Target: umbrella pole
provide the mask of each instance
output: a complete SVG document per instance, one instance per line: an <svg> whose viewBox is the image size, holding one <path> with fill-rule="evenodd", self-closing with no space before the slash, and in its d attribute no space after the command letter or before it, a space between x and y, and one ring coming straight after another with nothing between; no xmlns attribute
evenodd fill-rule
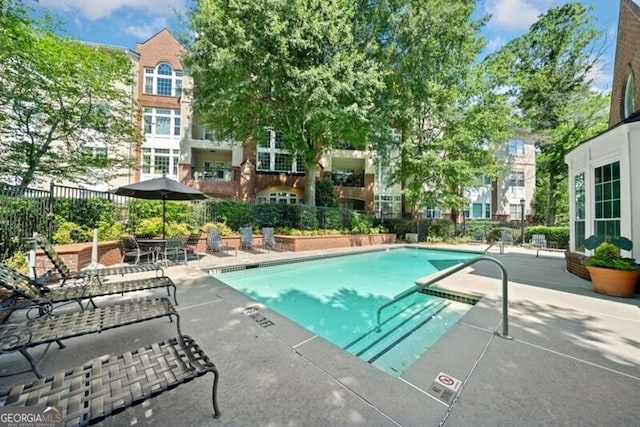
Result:
<svg viewBox="0 0 640 427"><path fill-rule="evenodd" d="M162 203L163 203L162 207L163 211L163 215L162 220L163 218L162 231L162 239L166 239L165 234L166 213L166 199L163 195L163 198Z"/></svg>

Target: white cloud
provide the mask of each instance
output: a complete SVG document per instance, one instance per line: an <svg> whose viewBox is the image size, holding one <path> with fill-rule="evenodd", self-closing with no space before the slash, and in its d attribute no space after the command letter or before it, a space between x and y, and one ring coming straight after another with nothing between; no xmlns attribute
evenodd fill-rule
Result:
<svg viewBox="0 0 640 427"><path fill-rule="evenodd" d="M164 17L159 17L148 23L143 25L133 26L128 26L123 29L125 33L135 37L138 40L142 41L147 39L151 36L159 31L163 28L167 27L167 19Z"/></svg>
<svg viewBox="0 0 640 427"><path fill-rule="evenodd" d="M490 52L497 50L507 43L505 38L501 36L498 37L494 38L493 38L489 40L485 49Z"/></svg>
<svg viewBox="0 0 640 427"><path fill-rule="evenodd" d="M512 30L526 30L536 21L538 16L542 13L541 9L535 6L534 1L530 0L487 0L486 7L487 12L492 15L489 25Z"/></svg>
<svg viewBox="0 0 640 427"><path fill-rule="evenodd" d="M116 11L122 8L131 8L141 10L147 13L155 15L162 15L173 14L174 9L181 11L185 8L186 0L39 0L40 5L52 10L60 10L66 12L78 12L86 18L90 20L95 20L108 17Z"/></svg>

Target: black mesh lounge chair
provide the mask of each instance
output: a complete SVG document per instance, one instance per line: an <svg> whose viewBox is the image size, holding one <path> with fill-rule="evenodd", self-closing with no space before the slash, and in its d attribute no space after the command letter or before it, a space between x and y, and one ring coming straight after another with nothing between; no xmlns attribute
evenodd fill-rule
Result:
<svg viewBox="0 0 640 427"><path fill-rule="evenodd" d="M40 294L23 287L19 288L5 282L0 282L2 286L16 297L25 302L19 307L13 306L7 307L0 303L0 310L33 309L37 310L38 317L15 323L6 323L7 315L4 323L0 325L0 355L19 351L29 363L36 376L43 377L39 369L39 363L29 354L28 349L42 344L49 344L56 342L60 348L64 348L63 340L88 334L97 333L118 327L167 316L172 322L175 315L178 333L181 335L178 313L167 297L157 298L131 299L113 305L77 311L69 311L54 313L52 302L39 296Z"/></svg>
<svg viewBox="0 0 640 427"><path fill-rule="evenodd" d="M53 303L75 301L82 307L82 300L88 300L90 304L96 307L93 298L102 296L115 295L144 290L166 288L168 296L171 296L171 288L173 288L174 303L178 305L175 285L171 279L166 276L142 278L134 280L106 282L102 282L88 278L67 283L63 286L45 286L1 263L0 264L0 288L5 285L20 289L26 292L30 292L32 297L43 298L47 299Z"/></svg>
<svg viewBox="0 0 640 427"><path fill-rule="evenodd" d="M45 236L35 233L34 238L37 244L43 251L54 267L55 272L44 276L43 281L48 282L56 280L60 281L59 285L64 285L68 280L81 279L92 277L100 281L102 277L113 275L123 275L129 273L135 273L151 271L155 272L156 276L164 276L164 270L157 264L130 265L93 269L89 269L78 272L72 272Z"/></svg>
<svg viewBox="0 0 640 427"><path fill-rule="evenodd" d="M171 389L211 372L214 376L212 395L214 418L219 418L221 414L218 408L217 399L218 370L190 336L180 336L118 355L108 355L90 361L79 367L55 374L45 379L37 380L30 384L13 385L11 389L0 393L0 406L54 406L60 410L62 419L65 425L92 425Z"/></svg>
<svg viewBox="0 0 640 427"><path fill-rule="evenodd" d="M217 228L213 228L208 230L207 237L207 252L211 253L216 252L226 252L230 254L231 251L233 251L235 256L237 256L237 251L234 247L223 245L223 244L220 232Z"/></svg>
<svg viewBox="0 0 640 427"><path fill-rule="evenodd" d="M262 228L263 236L263 246L268 249L277 251L290 250L290 246L286 243L278 242L275 238L274 234L274 230L271 226Z"/></svg>
<svg viewBox="0 0 640 427"><path fill-rule="evenodd" d="M244 250L250 251L257 250L261 248L267 249L269 248L262 247L256 244L253 239L253 231L251 227L242 227L239 229L240 235L240 248Z"/></svg>

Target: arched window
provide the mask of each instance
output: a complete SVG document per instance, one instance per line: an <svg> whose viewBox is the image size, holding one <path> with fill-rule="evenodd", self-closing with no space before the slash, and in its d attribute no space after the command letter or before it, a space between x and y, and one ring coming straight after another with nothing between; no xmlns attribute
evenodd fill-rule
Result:
<svg viewBox="0 0 640 427"><path fill-rule="evenodd" d="M145 76L144 93L165 96L181 96L183 72L181 71L174 71L173 67L167 63L163 62L158 64L155 68L145 68L144 71Z"/></svg>
<svg viewBox="0 0 640 427"><path fill-rule="evenodd" d="M633 74L634 73L630 72L626 80L624 92L624 118L628 117L635 112L634 87L634 79Z"/></svg>

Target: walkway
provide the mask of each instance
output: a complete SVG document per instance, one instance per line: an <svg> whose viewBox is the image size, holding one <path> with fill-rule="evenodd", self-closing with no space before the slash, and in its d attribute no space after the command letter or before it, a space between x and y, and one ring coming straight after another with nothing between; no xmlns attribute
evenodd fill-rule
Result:
<svg viewBox="0 0 640 427"><path fill-rule="evenodd" d="M214 426L418 426L638 426L640 421L640 298L626 299L602 296L591 291L590 284L564 271L564 259L556 254L536 258L534 250L507 247L505 254L491 254L506 265L509 272L510 332L514 340L505 340L492 333L501 326L501 283L496 265L479 263L443 282L441 286L483 295L483 299L400 378L393 378L327 342L266 308L254 313L244 310L254 303L208 274L206 270L226 265L293 256L308 256L312 253L250 254L240 251L237 257L207 256L186 266L172 266L167 271L177 284L182 330L195 338L220 369L219 403L223 414L217 421L211 417L211 377L206 376L105 421L105 425ZM66 368L106 353L120 352L174 336L176 326L162 320L69 340L66 349L51 348L41 365L44 373ZM427 393L439 371L464 381L457 398L450 407ZM20 356L2 355L2 372L25 368ZM0 379L2 390L15 382L33 380L29 374Z"/></svg>

